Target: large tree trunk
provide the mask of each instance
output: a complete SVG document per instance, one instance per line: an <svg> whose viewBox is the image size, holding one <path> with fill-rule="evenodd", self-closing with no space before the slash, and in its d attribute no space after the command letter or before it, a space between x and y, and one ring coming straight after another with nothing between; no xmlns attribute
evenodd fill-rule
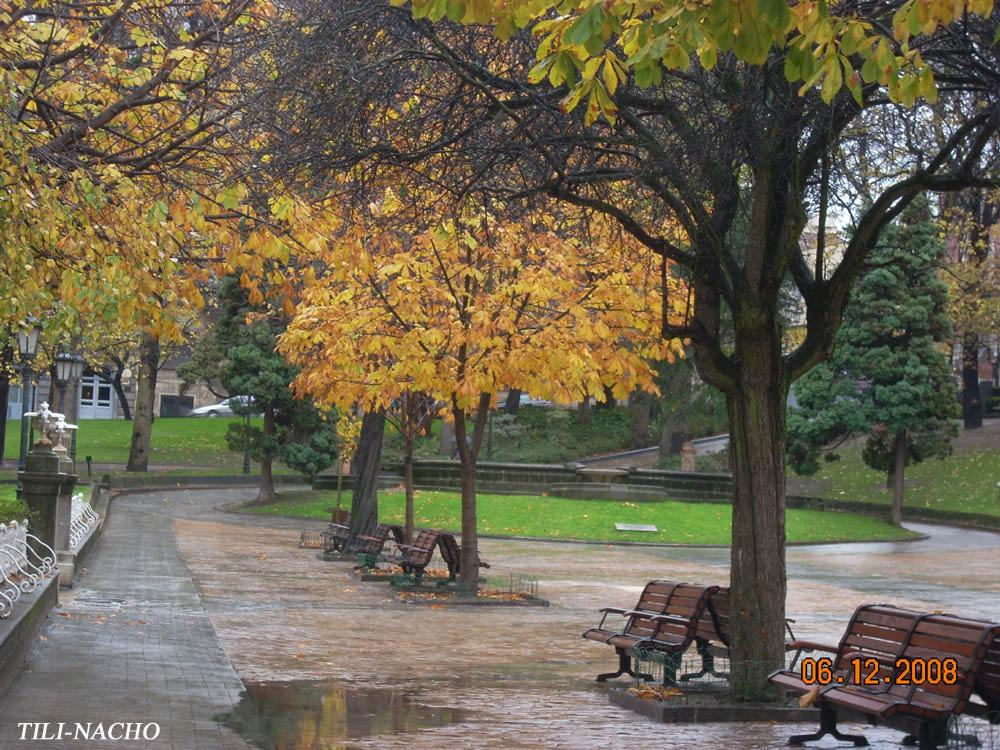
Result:
<svg viewBox="0 0 1000 750"><path fill-rule="evenodd" d="M901 430L896 434L894 457L894 476L893 497L891 509L891 522L899 527L902 523L902 514L904 494L905 471L908 449L908 442L906 430Z"/></svg>
<svg viewBox="0 0 1000 750"><path fill-rule="evenodd" d="M597 402L596 408L601 408L610 409L616 406L616 400L614 396L613 389L609 386L605 386L603 390L604 396L604 402Z"/></svg>
<svg viewBox="0 0 1000 750"><path fill-rule="evenodd" d="M50 410L57 413L61 413L62 390L57 379L57 370L53 363L49 368L48 374L49 376L49 388L46 400Z"/></svg>
<svg viewBox="0 0 1000 750"><path fill-rule="evenodd" d="M650 394L638 393L632 396L631 409L633 413L633 421L631 433L631 448L636 449L645 448L649 441L650 419L653 398Z"/></svg>
<svg viewBox="0 0 1000 750"><path fill-rule="evenodd" d="M271 442L276 430L274 409L266 408L263 413L263 441L265 448L261 453L260 468L260 479L258 495L254 502L263 504L275 501L277 497L274 487L273 474L273 466L274 456L266 448Z"/></svg>
<svg viewBox="0 0 1000 750"><path fill-rule="evenodd" d="M763 341L755 341L741 347L742 362L735 390L726 394L731 434L731 458L735 487L733 504L731 566L731 685L735 698L742 700L762 700L772 696L767 679L769 672L784 666L784 625L786 590L785 547L785 420L788 385L781 370L780 341L776 336L771 348Z"/></svg>
<svg viewBox="0 0 1000 750"><path fill-rule="evenodd" d="M414 438L409 434L404 437L403 470L405 501L404 537L407 544L411 544L414 536L414 495L413 462Z"/></svg>
<svg viewBox="0 0 1000 750"><path fill-rule="evenodd" d="M438 451L440 455L454 457L455 439L455 433L454 426L448 421L442 418L441 430L440 434Z"/></svg>
<svg viewBox="0 0 1000 750"><path fill-rule="evenodd" d="M516 414L519 408L520 402L521 390L511 388L508 392L505 402L505 406L504 408L507 413Z"/></svg>
<svg viewBox="0 0 1000 750"><path fill-rule="evenodd" d="M491 400L490 394L481 394L475 415L473 434L470 440L467 434L466 411L453 404L453 412L455 427L456 443L461 464L461 554L459 583L464 587L472 591L478 590L479 572L479 561L476 494L476 473L478 453L482 443L484 428L488 414Z"/></svg>
<svg viewBox="0 0 1000 750"><path fill-rule="evenodd" d="M385 417L383 412L365 412L357 445L352 462L354 481L351 514L350 540L345 548L350 549L356 536L372 534L378 521L378 509L377 498L378 480L382 459L382 445L384 433Z"/></svg>
<svg viewBox="0 0 1000 750"><path fill-rule="evenodd" d="M974 333L966 333L963 338L962 345L962 397L963 419L965 429L972 429L982 427L984 410L980 396L979 377L979 336Z"/></svg>
<svg viewBox="0 0 1000 750"><path fill-rule="evenodd" d="M123 386L122 380L125 367L123 363L117 363L111 381L119 403L124 420L132 421L132 414L128 399Z"/></svg>
<svg viewBox="0 0 1000 750"><path fill-rule="evenodd" d="M584 425L589 424L591 420L591 403L589 395L585 395L578 403L577 412L577 419L579 424Z"/></svg>
<svg viewBox="0 0 1000 750"><path fill-rule="evenodd" d="M148 470L156 386L159 365L160 345L158 337L144 332L139 353L139 372L130 450L127 468L128 472L144 472Z"/></svg>

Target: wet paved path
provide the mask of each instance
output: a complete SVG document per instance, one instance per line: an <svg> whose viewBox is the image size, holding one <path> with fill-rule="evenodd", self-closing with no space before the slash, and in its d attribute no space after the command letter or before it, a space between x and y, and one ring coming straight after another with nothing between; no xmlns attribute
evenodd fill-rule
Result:
<svg viewBox="0 0 1000 750"><path fill-rule="evenodd" d="M298 750L345 748L533 747L602 748L655 741L657 748L778 748L797 727L761 724L662 727L608 703L605 687L594 684L591 676L612 666L610 650L579 639L600 605L631 604L645 579L662 578L724 583L728 576L728 550L554 544L484 540L483 557L494 564L493 574L528 573L541 576L541 594L552 600L551 608L424 608L402 602L383 584L359 583L350 576L350 564L318 561L315 551L297 549L298 529L323 524L218 512L216 505L248 497L249 489L189 491L128 496L116 500L108 533L65 617L55 617L32 656L32 668L0 706L0 732L6 722L59 715L60 706L98 721L107 707L114 719L161 720L179 748L244 747L229 727L264 747ZM921 526L933 538L918 543L803 547L789 549L789 613L802 637L836 639L857 603L879 601L1000 618L1000 535ZM900 733L864 729L877 749L898 748ZM112 618L97 599L125 599L122 610ZM239 685L226 654L248 687L241 699ZM46 744L10 744L0 733L0 748Z"/></svg>
<svg viewBox="0 0 1000 750"><path fill-rule="evenodd" d="M170 517L150 511L162 503L157 495L137 495L115 504L99 544L76 590L60 593L60 603L29 656L27 669L0 703L0 748L26 747L51 748L169 748L179 750L225 750L249 747L240 737L214 720L213 716L231 709L238 701L243 685L219 644L184 562L180 558ZM160 725L159 737L153 742L84 740L88 736L100 736L96 724L103 723L106 732L114 722L154 722ZM18 722L49 722L48 737L57 731L57 723L64 722L63 739L56 741L19 741L23 730L30 739L35 729L19 730ZM71 740L77 721L91 726ZM146 729L146 737L154 736L153 729Z"/></svg>

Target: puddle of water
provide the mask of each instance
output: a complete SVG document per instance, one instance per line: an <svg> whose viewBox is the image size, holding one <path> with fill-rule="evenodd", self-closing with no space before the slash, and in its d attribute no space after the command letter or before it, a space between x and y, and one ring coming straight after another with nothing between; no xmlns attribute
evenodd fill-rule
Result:
<svg viewBox="0 0 1000 750"><path fill-rule="evenodd" d="M429 706L417 703L400 690L363 688L325 681L290 681L248 683L239 703L231 712L218 716L216 720L237 732L248 741L265 750L337 750L348 747L349 740L377 735L415 732L423 729L460 723L465 720L467 712L455 708Z"/></svg>

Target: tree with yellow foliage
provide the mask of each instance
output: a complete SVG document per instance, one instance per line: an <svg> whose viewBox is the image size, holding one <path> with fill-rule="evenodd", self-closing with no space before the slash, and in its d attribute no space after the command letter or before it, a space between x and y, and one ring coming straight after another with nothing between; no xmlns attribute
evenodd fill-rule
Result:
<svg viewBox="0 0 1000 750"><path fill-rule="evenodd" d="M158 347L183 337L180 321L202 304L198 280L211 249L239 227L219 219L236 212L239 202L228 180L246 155L251 135L235 136L241 92L234 75L273 11L265 0L223 0L195 5L168 0L135 3L130 0L58 0L43 4L15 1L0 7L0 84L6 96L0 120L0 188L6 273L0 284L0 322L15 326L29 316L43 320L49 339L74 338L99 326L141 335L140 398L137 409L129 469L146 469Z"/></svg>
<svg viewBox="0 0 1000 750"><path fill-rule="evenodd" d="M662 340L658 259L632 244L584 244L570 232L548 227L538 216L498 217L467 207L454 216L415 233L379 229L377 216L371 225L352 224L319 255L326 272L305 288L296 316L281 339L280 350L303 370L293 384L298 393L311 395L318 403L347 407L358 404L370 412L388 409L396 401L420 392L445 404L444 411L454 424L462 473L462 584L474 587L479 577L476 511L476 467L488 414L498 389L515 386L542 396L567 401L611 387L619 398L636 389L654 389L651 361L675 356L682 342ZM372 525L375 517L354 520L355 524Z"/></svg>

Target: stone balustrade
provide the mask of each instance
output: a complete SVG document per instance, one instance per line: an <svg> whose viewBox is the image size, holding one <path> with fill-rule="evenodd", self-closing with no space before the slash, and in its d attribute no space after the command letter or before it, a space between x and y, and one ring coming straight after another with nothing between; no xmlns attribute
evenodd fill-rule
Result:
<svg viewBox="0 0 1000 750"><path fill-rule="evenodd" d="M23 595L34 592L43 580L58 573L56 553L47 545L29 532L27 520L0 524L0 618L8 618L12 613L16 605Z"/></svg>

